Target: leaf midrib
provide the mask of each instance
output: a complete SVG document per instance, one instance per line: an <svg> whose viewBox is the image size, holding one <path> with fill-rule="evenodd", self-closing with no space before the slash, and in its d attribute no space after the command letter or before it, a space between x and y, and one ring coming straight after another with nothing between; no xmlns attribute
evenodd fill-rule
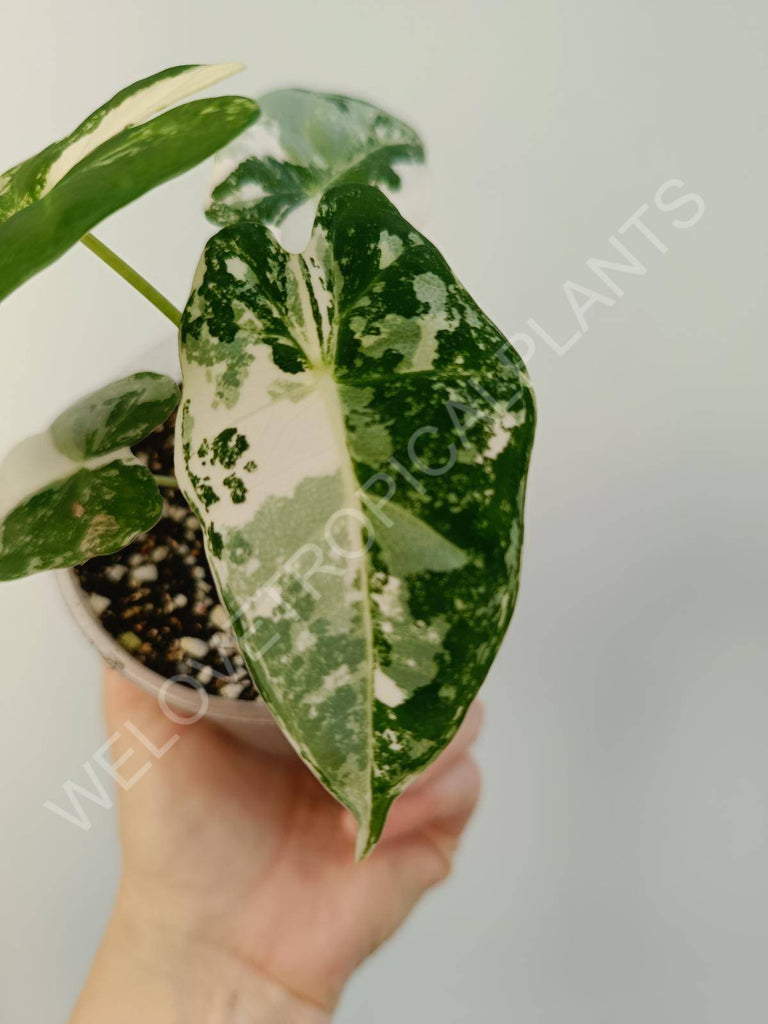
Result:
<svg viewBox="0 0 768 1024"><path fill-rule="evenodd" d="M312 360L308 352L304 352L315 378L317 388L326 408L333 433L340 451L344 453L341 470L345 501L343 508L353 509L363 518L363 513L358 495L359 485L354 470L354 464L348 443L342 404L332 365L323 361L323 352L335 353L332 337L326 347L320 335L304 272L305 258L297 253L289 258L299 290L305 334L313 333L308 339L318 354L317 362ZM366 751L367 820L364 825L366 845L368 841L373 810L374 724L374 649L373 624L367 562L363 545L363 530L361 520L354 517L359 526L356 530L360 560L359 577L360 581L362 613L365 636L365 654L367 693L366 708L367 714ZM332 325L329 331L333 337L337 329ZM315 295L315 306L320 306Z"/></svg>

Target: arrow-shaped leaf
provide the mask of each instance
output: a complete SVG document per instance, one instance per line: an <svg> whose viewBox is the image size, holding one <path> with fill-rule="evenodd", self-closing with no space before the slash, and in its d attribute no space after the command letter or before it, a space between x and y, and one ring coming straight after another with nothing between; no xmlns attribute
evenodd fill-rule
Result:
<svg viewBox="0 0 768 1024"><path fill-rule="evenodd" d="M459 283L435 247L411 227L376 188L343 185L323 197L309 248L300 256L284 252L264 226L242 224L225 229L208 242L182 324L183 394L175 460L184 491L206 526L208 553L245 658L264 697L296 749L328 789L353 811L359 825L358 854L363 855L376 843L392 800L450 741L491 665L510 619L518 587L524 492L535 419L533 396L521 361Z"/></svg>
<svg viewBox="0 0 768 1024"><path fill-rule="evenodd" d="M403 122L375 106L358 99L297 89L284 89L260 97L261 121L217 157L215 174L220 183L214 188L207 213L210 219L222 226L248 220L279 226L292 211L311 198L317 199L330 187L344 183L372 184L396 192L402 183L397 169L403 164L424 162L424 148L416 132Z"/></svg>
<svg viewBox="0 0 768 1024"><path fill-rule="evenodd" d="M149 121L153 114L191 93L207 87L240 69L240 65L174 67L128 87L91 115L73 133L0 176L0 300L33 275L54 261L104 218L160 184L198 164L234 138L258 117L258 104L242 97L222 97L185 104Z"/></svg>
<svg viewBox="0 0 768 1024"><path fill-rule="evenodd" d="M152 373L140 373L113 383L78 402L60 415L48 431L21 442L0 464L0 580L14 579L40 571L77 565L92 557L117 551L158 522L163 503L151 473L128 450L167 418L178 402L178 389L171 379Z"/></svg>

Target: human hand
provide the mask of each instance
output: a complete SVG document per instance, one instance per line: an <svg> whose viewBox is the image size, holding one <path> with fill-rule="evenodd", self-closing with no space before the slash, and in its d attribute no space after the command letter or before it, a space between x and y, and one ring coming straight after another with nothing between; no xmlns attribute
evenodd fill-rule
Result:
<svg viewBox="0 0 768 1024"><path fill-rule="evenodd" d="M424 892L448 875L457 844L479 796L479 771L468 751L481 725L481 709L475 703L450 747L395 803L379 846L365 862L355 863L353 817L327 793L297 758L271 756L235 741L206 720L184 727L169 721L153 698L108 670L105 682L105 708L109 732L121 734L112 751L117 760L130 746L120 729L129 720L159 749L179 733L180 739L119 800L123 874L113 917L72 1022L82 1024L108 1019L111 1024L214 1024L328 1022L349 974L402 923Z"/></svg>

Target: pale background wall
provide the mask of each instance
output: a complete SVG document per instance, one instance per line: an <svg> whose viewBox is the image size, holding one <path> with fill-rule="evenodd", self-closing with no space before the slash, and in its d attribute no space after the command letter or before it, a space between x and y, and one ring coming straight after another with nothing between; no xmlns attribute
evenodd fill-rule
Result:
<svg viewBox="0 0 768 1024"><path fill-rule="evenodd" d="M560 340L576 327L561 288L567 279L588 283L587 258L610 255L606 240L669 178L680 178L707 203L704 219L686 231L673 228L671 215L651 210L647 221L669 248L663 256L635 232L631 248L648 259L646 276L625 279L625 296L588 312L589 332L562 358L541 343L530 364L541 407L531 488L523 588L516 619L487 687L489 718L481 752L487 780L484 801L451 883L430 897L399 938L358 974L338 1021L557 1024L757 1024L768 1013L768 714L766 608L768 477L766 438L765 219L768 14L763 0L379 0L257 1L139 0L118 4L41 0L32 6L6 4L2 26L0 168L44 145L123 84L172 63L242 59L250 68L231 89L253 94L292 83L367 95L416 123L429 141L433 186L430 231L481 304L511 335L531 316ZM65 1021L106 919L118 872L112 813L95 809L90 833L80 832L42 809L102 743L95 659L68 621L49 579L0 586L4 676L0 684L0 1018L14 1024ZM75 251L2 305L1 448L44 423L75 394L99 384L163 332L162 321L84 251ZM207 174L199 170L114 217L100 233L181 304L208 227L194 211Z"/></svg>

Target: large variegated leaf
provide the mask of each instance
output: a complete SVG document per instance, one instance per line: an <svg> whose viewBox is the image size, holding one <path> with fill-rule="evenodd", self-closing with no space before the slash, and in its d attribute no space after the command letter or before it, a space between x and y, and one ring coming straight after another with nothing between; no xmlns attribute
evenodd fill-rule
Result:
<svg viewBox="0 0 768 1024"><path fill-rule="evenodd" d="M206 526L209 556L244 656L266 701L299 753L329 790L351 809L359 824L358 854L364 855L376 842L393 799L451 740L495 656L511 615L518 587L524 492L535 418L533 397L522 362L456 279L439 252L407 223L376 188L343 185L323 197L309 248L301 255L287 254L264 226L243 224L221 230L206 246L182 324L183 393L177 436L177 470L185 493Z"/></svg>
<svg viewBox="0 0 768 1024"><path fill-rule="evenodd" d="M128 87L87 118L73 133L0 176L0 300L34 274L55 260L104 218L165 181L193 167L232 140L258 117L258 104L242 97L222 97L188 103L152 119L152 115L190 94L207 87L240 69L240 64L174 67Z"/></svg>
<svg viewBox="0 0 768 1024"><path fill-rule="evenodd" d="M353 98L298 89L284 89L260 97L261 120L216 157L215 175L219 182L212 193L207 215L217 224L228 225L246 219L278 227L290 213L310 199L316 200L330 187L344 183L372 184L397 192L401 183L399 170L403 164L424 162L424 148L416 132L403 122L375 106Z"/></svg>
<svg viewBox="0 0 768 1024"><path fill-rule="evenodd" d="M178 402L178 389L171 379L152 373L139 373L107 386L76 403L57 418L50 429L21 443L0 463L0 580L9 580L44 570L77 565L92 557L119 550L156 523L162 511L162 500L152 475L128 450L167 418Z"/></svg>

